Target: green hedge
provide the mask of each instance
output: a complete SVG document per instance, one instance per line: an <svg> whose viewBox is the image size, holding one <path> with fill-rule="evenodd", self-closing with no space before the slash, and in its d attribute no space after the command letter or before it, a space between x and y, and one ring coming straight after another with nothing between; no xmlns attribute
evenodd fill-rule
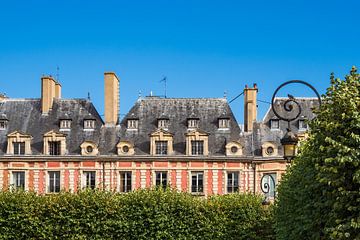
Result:
<svg viewBox="0 0 360 240"><path fill-rule="evenodd" d="M98 191L82 191L75 194L65 192L51 195L37 195L31 192L11 191L0 192L0 239L263 239L273 239L272 220L271 209L261 205L261 197L249 194L235 194L211 197L207 199L192 196L186 193L182 193L172 190L148 189L135 191L127 194L122 194Z"/></svg>

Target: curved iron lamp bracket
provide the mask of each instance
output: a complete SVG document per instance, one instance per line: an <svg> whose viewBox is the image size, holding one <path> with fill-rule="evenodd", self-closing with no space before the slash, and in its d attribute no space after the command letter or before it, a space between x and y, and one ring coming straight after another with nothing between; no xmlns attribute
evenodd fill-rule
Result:
<svg viewBox="0 0 360 240"><path fill-rule="evenodd" d="M273 113L280 119L286 121L289 123L292 121L297 119L300 115L302 111L300 104L299 104L293 96L289 95L288 94L289 99L287 99L284 103L284 111L289 112L293 111L293 105L290 103L294 103L297 107L298 109L298 113L294 116L296 117L290 117L288 118L284 116L281 116L276 110L274 106L275 104L276 95L280 89L287 85L295 83L299 83L305 85L311 89L316 95L318 99L320 106L321 104L321 99L320 95L316 89L310 84L304 81L300 80L291 80L281 84L275 91L272 97L271 105Z"/></svg>

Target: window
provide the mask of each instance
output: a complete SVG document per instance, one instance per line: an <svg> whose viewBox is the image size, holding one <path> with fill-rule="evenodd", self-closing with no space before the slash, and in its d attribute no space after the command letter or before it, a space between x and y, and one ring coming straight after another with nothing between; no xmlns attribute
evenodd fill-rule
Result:
<svg viewBox="0 0 360 240"><path fill-rule="evenodd" d="M227 175L227 192L230 193L238 192L239 188L239 173L237 172L229 172Z"/></svg>
<svg viewBox="0 0 360 240"><path fill-rule="evenodd" d="M7 126L7 120L0 120L0 130L5 130Z"/></svg>
<svg viewBox="0 0 360 240"><path fill-rule="evenodd" d="M167 119L158 119L158 128L160 128L167 129L169 125L169 120Z"/></svg>
<svg viewBox="0 0 360 240"><path fill-rule="evenodd" d="M270 146L266 148L266 154L268 155L272 155L274 152L274 148L271 146Z"/></svg>
<svg viewBox="0 0 360 240"><path fill-rule="evenodd" d="M71 120L67 119L69 120L61 120L60 123L60 129L70 129L71 127Z"/></svg>
<svg viewBox="0 0 360 240"><path fill-rule="evenodd" d="M156 172L156 186L159 187L163 187L161 188L166 189L167 183L167 172Z"/></svg>
<svg viewBox="0 0 360 240"><path fill-rule="evenodd" d="M60 155L61 151L61 142L59 141L49 141L49 155Z"/></svg>
<svg viewBox="0 0 360 240"><path fill-rule="evenodd" d="M130 192L132 188L132 181L131 176L132 178L132 173L130 172L120 172L120 192Z"/></svg>
<svg viewBox="0 0 360 240"><path fill-rule="evenodd" d="M191 151L192 155L203 155L204 151L204 141L200 141L194 140L196 141L191 141Z"/></svg>
<svg viewBox="0 0 360 240"><path fill-rule="evenodd" d="M168 143L167 141L155 141L156 147L156 154L159 155L167 155Z"/></svg>
<svg viewBox="0 0 360 240"><path fill-rule="evenodd" d="M13 142L14 155L24 155L25 153L25 142Z"/></svg>
<svg viewBox="0 0 360 240"><path fill-rule="evenodd" d="M17 172L12 172L13 180L13 185L15 188L24 189L25 189L25 172L23 171L15 171Z"/></svg>
<svg viewBox="0 0 360 240"><path fill-rule="evenodd" d="M279 120L277 119L271 119L270 121L270 125L271 129L276 130L276 129L280 129Z"/></svg>
<svg viewBox="0 0 360 240"><path fill-rule="evenodd" d="M298 123L299 123L299 130L305 131L306 129L307 131L308 126L306 120L304 119L300 119Z"/></svg>
<svg viewBox="0 0 360 240"><path fill-rule="evenodd" d="M48 171L49 179L49 183L48 192L52 193L56 192L60 192L60 171L50 171L49 173Z"/></svg>
<svg viewBox="0 0 360 240"><path fill-rule="evenodd" d="M89 120L84 120L84 129L95 129L95 120L91 119L90 120L88 119Z"/></svg>
<svg viewBox="0 0 360 240"><path fill-rule="evenodd" d="M226 118L220 118L218 121L218 127L221 128L226 129L230 127L230 120Z"/></svg>
<svg viewBox="0 0 360 240"><path fill-rule="evenodd" d="M237 153L238 149L238 147L236 146L232 146L231 149L231 153L235 153L233 154Z"/></svg>
<svg viewBox="0 0 360 240"><path fill-rule="evenodd" d="M83 174L84 174L84 178L85 182L84 187L87 188L95 189L96 183L96 172L94 171L84 171Z"/></svg>
<svg viewBox="0 0 360 240"><path fill-rule="evenodd" d="M261 186L265 193L266 197L270 197L274 198L275 197L276 185L276 173L267 173L265 174L264 174L261 180Z"/></svg>
<svg viewBox="0 0 360 240"><path fill-rule="evenodd" d="M194 193L203 193L203 172L192 172L191 175L191 192Z"/></svg>
<svg viewBox="0 0 360 240"><path fill-rule="evenodd" d="M127 122L127 128L130 129L138 129L138 120L136 119L128 119Z"/></svg>
<svg viewBox="0 0 360 240"><path fill-rule="evenodd" d="M199 126L199 119L188 119L188 128L198 128Z"/></svg>

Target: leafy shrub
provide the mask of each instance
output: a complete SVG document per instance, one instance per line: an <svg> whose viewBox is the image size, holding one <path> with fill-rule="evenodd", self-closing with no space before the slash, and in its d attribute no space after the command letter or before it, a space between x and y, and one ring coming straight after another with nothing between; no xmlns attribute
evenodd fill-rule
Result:
<svg viewBox="0 0 360 240"><path fill-rule="evenodd" d="M272 239L271 224L271 209L262 207L260 196L245 194L235 194L213 197L206 199L193 196L187 193L178 192L174 190L150 189L144 189L125 194L87 190L76 193L63 192L59 194L43 195L36 195L35 193L19 191L6 191L0 192L0 239Z"/></svg>

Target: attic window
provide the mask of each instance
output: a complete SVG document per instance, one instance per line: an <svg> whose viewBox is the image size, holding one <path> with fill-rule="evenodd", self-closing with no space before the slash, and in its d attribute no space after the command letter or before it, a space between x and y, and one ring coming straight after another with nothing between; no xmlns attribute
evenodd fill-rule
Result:
<svg viewBox="0 0 360 240"><path fill-rule="evenodd" d="M127 122L127 128L130 129L138 129L138 119L128 119Z"/></svg>
<svg viewBox="0 0 360 240"><path fill-rule="evenodd" d="M230 120L227 118L219 118L218 121L218 128L227 129L230 127Z"/></svg>
<svg viewBox="0 0 360 240"><path fill-rule="evenodd" d="M199 126L199 119L191 118L193 119L188 119L188 128L198 128Z"/></svg>
<svg viewBox="0 0 360 240"><path fill-rule="evenodd" d="M84 129L95 129L95 120L91 119L86 119L88 120L84 120Z"/></svg>
<svg viewBox="0 0 360 240"><path fill-rule="evenodd" d="M0 130L6 130L7 126L7 120L0 120Z"/></svg>
<svg viewBox="0 0 360 240"><path fill-rule="evenodd" d="M279 120L280 119L271 119L270 122L270 127L272 130L276 130L280 129Z"/></svg>
<svg viewBox="0 0 360 240"><path fill-rule="evenodd" d="M69 119L65 119L67 120L60 120L60 129L62 130L66 129L70 129L71 127L71 122L73 122Z"/></svg>
<svg viewBox="0 0 360 240"><path fill-rule="evenodd" d="M169 120L167 119L158 119L158 128L167 129L169 125Z"/></svg>
<svg viewBox="0 0 360 240"><path fill-rule="evenodd" d="M298 123L299 123L299 129L300 131L304 131L308 129L308 126L305 119L300 119Z"/></svg>

